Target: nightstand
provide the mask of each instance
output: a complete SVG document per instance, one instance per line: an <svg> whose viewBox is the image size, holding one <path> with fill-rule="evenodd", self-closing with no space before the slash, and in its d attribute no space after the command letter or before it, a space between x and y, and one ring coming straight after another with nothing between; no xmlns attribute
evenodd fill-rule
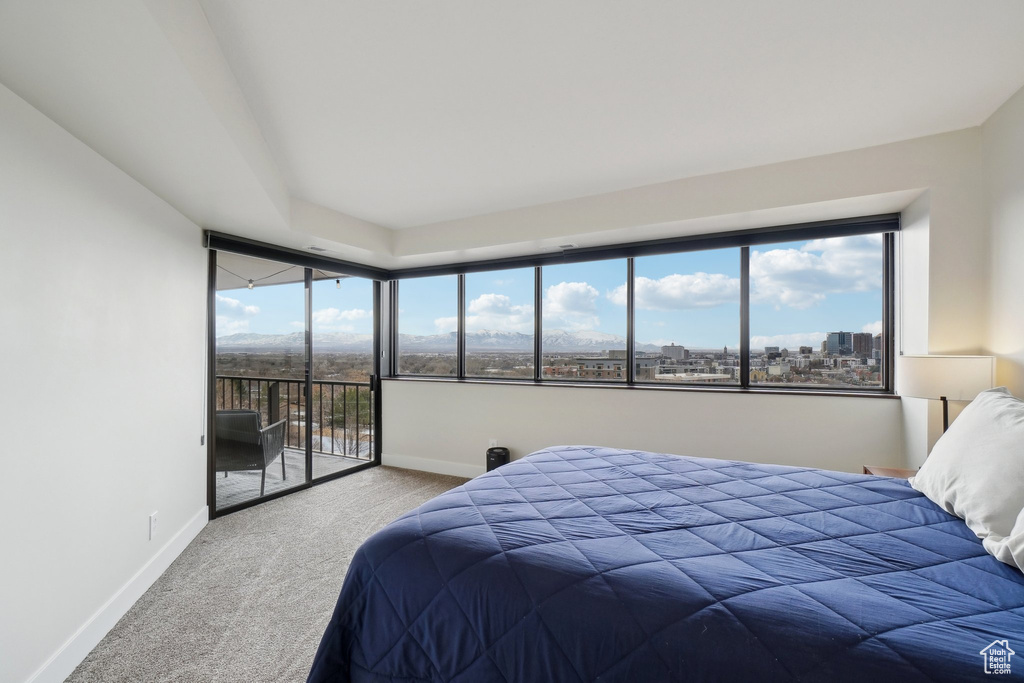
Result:
<svg viewBox="0 0 1024 683"><path fill-rule="evenodd" d="M919 470L865 465L863 469L864 474L868 474L878 476L907 479L916 475Z"/></svg>

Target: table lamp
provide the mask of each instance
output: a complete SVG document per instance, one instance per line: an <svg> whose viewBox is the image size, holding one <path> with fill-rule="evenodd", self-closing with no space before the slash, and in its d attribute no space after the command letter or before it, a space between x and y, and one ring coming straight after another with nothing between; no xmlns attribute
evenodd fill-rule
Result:
<svg viewBox="0 0 1024 683"><path fill-rule="evenodd" d="M940 355L900 355L896 363L896 388L899 396L941 400L943 405L943 431L948 430L948 400L971 401L981 392L994 386L995 357L990 356Z"/></svg>

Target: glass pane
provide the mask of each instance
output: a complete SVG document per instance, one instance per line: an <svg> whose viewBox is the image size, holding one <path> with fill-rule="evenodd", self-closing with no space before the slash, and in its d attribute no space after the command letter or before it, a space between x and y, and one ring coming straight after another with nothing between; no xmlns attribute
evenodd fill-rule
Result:
<svg viewBox="0 0 1024 683"><path fill-rule="evenodd" d="M534 324L534 268L466 274L466 375L470 377L505 378L533 378Z"/></svg>
<svg viewBox="0 0 1024 683"><path fill-rule="evenodd" d="M883 320L882 274L883 268L883 235L874 235L832 238L753 247L750 254L751 297L750 308L751 384L773 384L791 386L822 385L841 387L881 388L882 384Z"/></svg>
<svg viewBox="0 0 1024 683"><path fill-rule="evenodd" d="M640 382L707 384L739 384L740 266L740 249L725 249L635 258L635 298L636 380Z"/></svg>
<svg viewBox="0 0 1024 683"><path fill-rule="evenodd" d="M410 375L455 376L457 371L458 282L456 274L441 276L405 279L399 282L398 307L398 373Z"/></svg>
<svg viewBox="0 0 1024 683"><path fill-rule="evenodd" d="M218 509L257 498L263 493L268 494L305 483L305 444L306 410L304 397L305 371L305 320L304 268L221 252L217 254L216 329L215 437L216 505Z"/></svg>
<svg viewBox="0 0 1024 683"><path fill-rule="evenodd" d="M543 300L542 373L543 379L583 381L626 382L626 296L625 291L626 263L624 259L551 266L542 268L544 295Z"/></svg>
<svg viewBox="0 0 1024 683"><path fill-rule="evenodd" d="M314 478L325 476L373 460L374 432L373 398L370 388L370 377L373 371L373 280L315 270L312 288L313 377L312 392L312 461Z"/></svg>

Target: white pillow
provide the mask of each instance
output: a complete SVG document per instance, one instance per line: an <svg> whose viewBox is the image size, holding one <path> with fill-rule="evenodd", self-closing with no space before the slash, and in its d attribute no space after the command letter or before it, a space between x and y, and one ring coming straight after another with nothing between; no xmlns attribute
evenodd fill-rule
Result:
<svg viewBox="0 0 1024 683"><path fill-rule="evenodd" d="M1020 568L1024 568L1024 509L1022 509L1013 528L1008 536L1003 537L992 534L983 540L983 545L987 551L1002 562Z"/></svg>
<svg viewBox="0 0 1024 683"><path fill-rule="evenodd" d="M1024 564L1024 520L1018 519L1024 509L1024 402L1012 396L1004 386L982 392L962 412L938 441L917 475L909 480L912 486L949 512L963 518L968 527L981 538L987 550L1003 562L1018 566L1014 556Z"/></svg>

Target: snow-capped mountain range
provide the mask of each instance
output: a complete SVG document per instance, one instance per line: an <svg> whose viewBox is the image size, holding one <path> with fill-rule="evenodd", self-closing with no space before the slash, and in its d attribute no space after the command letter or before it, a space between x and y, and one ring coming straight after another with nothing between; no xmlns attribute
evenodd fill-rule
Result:
<svg viewBox="0 0 1024 683"><path fill-rule="evenodd" d="M554 352L596 352L612 349L625 349L625 337L594 331L570 331L553 329L543 332L543 349ZM304 333L296 332L282 335L270 335L251 333L238 333L217 338L216 344L218 351L241 351L302 350ZM466 333L466 346L468 351L520 352L527 353L533 349L533 336L528 334L491 330ZM320 351L351 352L368 352L372 347L372 335L345 333L316 333L313 339L314 348ZM399 346L403 351L420 352L452 351L456 345L456 333L423 336L404 334L399 335ZM648 344L637 344L638 351L659 351L659 347Z"/></svg>

